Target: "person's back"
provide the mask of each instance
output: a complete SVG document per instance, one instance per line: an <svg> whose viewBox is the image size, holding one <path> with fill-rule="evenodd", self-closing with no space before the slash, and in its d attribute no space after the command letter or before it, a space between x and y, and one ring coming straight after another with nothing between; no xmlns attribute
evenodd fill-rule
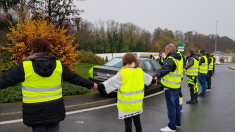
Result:
<svg viewBox="0 0 235 132"><path fill-rule="evenodd" d="M33 131L46 131L44 130L53 131L59 131L59 122L65 119L65 109L62 94L62 90L61 81L64 80L71 83L89 88L93 87L94 83L88 80L83 78L70 70L67 66L63 65L58 58L53 55L50 51L50 45L47 40L42 38L32 40L31 47L33 50L32 54L24 59L22 63L21 63L11 70L0 77L0 90L16 84L22 82L23 106L23 123L29 127L32 127Z"/></svg>
<svg viewBox="0 0 235 132"><path fill-rule="evenodd" d="M134 120L135 128L136 128L136 132L142 132L142 129L140 119L140 115L143 111L144 86L146 85L150 85L150 83L155 84L156 80L151 76L143 72L141 68L139 68L139 63L137 59L134 55L135 54L127 53L123 58L123 65L121 70L114 76L108 80L98 85L98 90L101 92L106 91L107 95L108 94L115 90L118 90L117 104L118 112L118 118L120 119L124 119L125 123L125 131L127 132L131 132L132 130L132 119Z"/></svg>

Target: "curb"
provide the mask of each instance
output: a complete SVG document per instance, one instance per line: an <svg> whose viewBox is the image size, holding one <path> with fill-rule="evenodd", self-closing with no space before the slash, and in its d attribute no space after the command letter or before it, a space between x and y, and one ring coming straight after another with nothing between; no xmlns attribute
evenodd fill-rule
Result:
<svg viewBox="0 0 235 132"><path fill-rule="evenodd" d="M117 98L112 98L114 99L109 99L97 101L81 104L75 105L65 106L66 112L68 112L78 110L86 109L94 107L96 107L104 105L112 104L117 102ZM13 112L9 113L4 113L0 114L0 122L3 121L13 120L22 119L22 114L23 116L22 112ZM145 95L147 95L158 92L162 90L161 88L157 88L157 89L150 90L145 92Z"/></svg>

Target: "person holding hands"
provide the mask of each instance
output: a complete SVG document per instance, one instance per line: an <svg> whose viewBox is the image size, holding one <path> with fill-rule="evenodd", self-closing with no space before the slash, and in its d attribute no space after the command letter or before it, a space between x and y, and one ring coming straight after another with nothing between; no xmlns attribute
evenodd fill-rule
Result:
<svg viewBox="0 0 235 132"><path fill-rule="evenodd" d="M145 85L149 86L152 82L153 87L154 86L158 85L157 84L156 80L151 76L147 74L140 68L139 67L139 63L137 59L134 54L128 53L124 55L123 60L123 65L120 71L114 76L108 80L98 85L98 89L101 92L105 91L108 94L112 92L113 91L118 90L117 96L117 100L118 118L120 119L124 119L125 123L125 132L132 132L132 119L133 119L136 130L136 132L142 132L142 128L140 120L140 115L143 111L143 109L144 89ZM97 90L95 87L94 90Z"/></svg>

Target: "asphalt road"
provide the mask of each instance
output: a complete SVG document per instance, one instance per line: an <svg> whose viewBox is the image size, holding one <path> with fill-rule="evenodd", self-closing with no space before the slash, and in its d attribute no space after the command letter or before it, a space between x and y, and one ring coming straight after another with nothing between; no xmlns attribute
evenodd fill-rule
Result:
<svg viewBox="0 0 235 132"><path fill-rule="evenodd" d="M177 129L177 132L235 132L235 127L234 123L235 119L235 104L234 106L235 98L235 70L226 69L227 65L220 65L216 67L216 74L212 78L212 91L207 92L207 97L199 98L199 104L189 105L184 103L190 98L185 76L182 85L182 90L184 97L184 101L182 117L181 122L182 126L181 129ZM117 109L115 105L111 107L105 108L76 114L68 115L64 121L60 123L60 131L63 132L124 132L124 121L117 118ZM168 121L167 114L167 109L165 101L164 93L148 98L144 100L144 111L141 115L141 120L142 124L143 132L159 132L161 128L167 126ZM30 132L31 129L21 123L8 124L0 125L0 132ZM199 84L199 92L201 91L201 87Z"/></svg>

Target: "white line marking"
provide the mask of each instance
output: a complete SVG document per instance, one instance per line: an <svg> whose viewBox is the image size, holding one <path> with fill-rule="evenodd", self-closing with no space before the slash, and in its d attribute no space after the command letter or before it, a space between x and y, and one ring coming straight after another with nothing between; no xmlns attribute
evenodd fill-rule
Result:
<svg viewBox="0 0 235 132"><path fill-rule="evenodd" d="M0 122L0 125L13 123L22 122L23 120L24 119L20 119L16 120L13 120Z"/></svg>
<svg viewBox="0 0 235 132"><path fill-rule="evenodd" d="M116 106L117 103L112 103L114 104L105 105L92 108L91 108L80 110L68 112L66 112L66 116L67 115L79 113L90 111L100 109L109 107ZM0 122L0 125L13 123L22 122L23 120L24 119L20 119L16 120L4 121ZM144 97L147 98L160 94L165 92L164 91L160 91L162 92L158 92Z"/></svg>

